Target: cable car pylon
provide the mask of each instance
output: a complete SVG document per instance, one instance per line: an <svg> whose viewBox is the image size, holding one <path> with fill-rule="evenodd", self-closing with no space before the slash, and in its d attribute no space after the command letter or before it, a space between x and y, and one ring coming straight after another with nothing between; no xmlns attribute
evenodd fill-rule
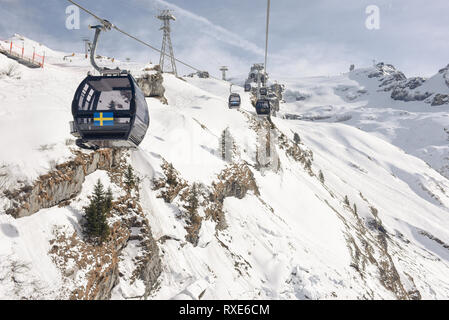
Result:
<svg viewBox="0 0 449 320"><path fill-rule="evenodd" d="M176 77L177 75L176 61L175 59L174 52L171 39L171 31L170 22L171 20L176 21L175 16L168 10L163 10L160 15L156 17L163 22L163 26L161 29L163 32L163 38L161 51L160 62L161 72L173 73ZM170 69L166 69L166 57L169 57L169 65Z"/></svg>

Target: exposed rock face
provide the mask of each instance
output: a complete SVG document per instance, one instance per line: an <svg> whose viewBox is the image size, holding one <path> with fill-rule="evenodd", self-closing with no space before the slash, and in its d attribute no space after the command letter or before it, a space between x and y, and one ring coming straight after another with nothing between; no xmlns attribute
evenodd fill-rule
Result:
<svg viewBox="0 0 449 320"><path fill-rule="evenodd" d="M399 71L393 66L389 64L380 63L376 65L376 70L368 74L368 78L377 78L380 82L379 87L383 89L383 91L390 92L391 90L391 98L398 101L410 102L411 101L423 101L432 105L433 106L439 106L449 104L449 95L435 92L431 92L419 90L427 80L420 77L415 77L407 79L403 73ZM449 74L448 76L449 64L447 67L440 70L439 72L442 76L446 84L449 88Z"/></svg>
<svg viewBox="0 0 449 320"><path fill-rule="evenodd" d="M107 300L111 298L112 289L122 281L132 284L138 279L142 280L145 286L145 292L141 298L147 298L156 284L162 269L158 246L152 236L151 229L149 223L135 199L128 197L121 197L118 201L114 202L111 218L116 221L110 227L111 233L109 239L101 245L96 245L85 241L76 232L68 236L62 232L56 234L56 238L52 240L50 254L54 262L63 273L67 287L74 288L70 294L70 299L81 300ZM132 243L133 248L139 248L139 254L133 260L135 269L130 274L122 273L120 262L123 250ZM139 230L139 234L132 233L135 229Z"/></svg>
<svg viewBox="0 0 449 320"><path fill-rule="evenodd" d="M52 207L72 198L80 192L86 176L97 170L108 170L118 164L122 151L109 149L103 149L98 151L89 153L77 152L73 160L57 166L55 170L45 175L40 176L32 186L26 186L17 190L8 190L3 193L10 201L10 206L5 212L15 218L19 218L31 215L42 209Z"/></svg>
<svg viewBox="0 0 449 320"><path fill-rule="evenodd" d="M159 98L166 102L164 95L165 93L165 89L163 85L163 77L161 72L159 66L154 67L156 68L150 69L145 69L145 73L140 77L137 78L136 81L139 87L143 92L146 97L154 97Z"/></svg>
<svg viewBox="0 0 449 320"><path fill-rule="evenodd" d="M216 182L213 182L208 201L205 210L206 216L212 218L217 223L216 228L218 230L223 230L227 228L225 216L223 209L224 200L228 197L235 197L242 200L250 190L258 197L260 194L256 181L253 174L247 165L243 163L239 164L235 163L225 169L219 174Z"/></svg>
<svg viewBox="0 0 449 320"><path fill-rule="evenodd" d="M403 80L399 80L397 83L393 83L391 87L387 90L392 90L391 98L395 100L408 102L409 101L423 101L433 94L429 92L422 92L416 89L420 87L424 84L426 80L420 77L416 77L412 78Z"/></svg>
<svg viewBox="0 0 449 320"><path fill-rule="evenodd" d="M272 84L268 89L268 93L269 91L268 97L270 100L272 107L275 111L279 111L280 107L280 103L283 99L283 93L285 90L285 85L276 84Z"/></svg>
<svg viewBox="0 0 449 320"><path fill-rule="evenodd" d="M180 177L179 172L174 169L172 165L164 161L162 168L164 171L165 177L154 181L154 190L158 191L158 197L163 198L166 202L174 204L179 209L179 217L185 219L187 235L185 239L195 246L197 246L203 218L198 215L199 208L204 208L205 218L215 220L217 230L222 230L227 227L223 210L223 203L225 198L230 197L235 197L242 200L250 190L256 195L260 194L253 174L247 165L243 163L237 164L235 163L231 164L219 174L211 186L195 185L198 208L192 210L189 200L193 193L193 187Z"/></svg>
<svg viewBox="0 0 449 320"><path fill-rule="evenodd" d="M205 188L202 186L190 186L185 180L181 178L179 173L173 166L173 165L164 160L162 167L165 177L153 181L154 190L158 191L158 197L164 199L165 202L174 204L178 209L178 216L186 221L186 225L185 230L187 231L186 240L195 246L198 244L200 227L201 229L202 219L198 214L198 208L203 205L204 201Z"/></svg>
<svg viewBox="0 0 449 320"><path fill-rule="evenodd" d="M408 79L405 85L405 87L410 89L413 90L421 86L426 81L424 78L420 77L415 77Z"/></svg>
<svg viewBox="0 0 449 320"><path fill-rule="evenodd" d="M405 88L398 86L392 91L391 98L398 101L402 101L406 102L413 101L423 101L432 95L432 93L426 92L422 93L419 91L410 91Z"/></svg>
<svg viewBox="0 0 449 320"><path fill-rule="evenodd" d="M197 71L199 72L189 74L188 77L192 77L197 76L197 77L205 79L210 78L210 75L208 71Z"/></svg>
<svg viewBox="0 0 449 320"><path fill-rule="evenodd" d="M145 286L145 290L139 298L147 298L156 285L157 281L162 269L158 246L152 235L150 224L139 203L140 196L138 186L134 190L112 202L112 209L107 219L110 226L110 237L100 245L87 239L82 235L75 232L68 234L63 231L55 230L55 238L51 242L51 249L49 253L57 267L62 271L66 287L71 291L67 293L71 299L82 300L110 300L113 289L122 282L132 286L137 280L141 280ZM116 159L113 166L102 168L107 171L112 182L119 186L124 187L123 176L127 169L127 164L122 151ZM105 152L115 152L111 150L101 150ZM131 258L133 268L129 267ZM123 266L122 260L128 259ZM127 249L127 255L122 253Z"/></svg>
<svg viewBox="0 0 449 320"><path fill-rule="evenodd" d="M106 300L111 298L112 290L122 281L132 284L137 280L141 280L145 286L145 291L141 298L146 298L155 286L161 271L161 264L158 245L153 238L149 222L138 202L138 190L135 196L124 196L114 202L109 221L114 221L110 226L110 237L105 243L98 245L85 240L83 235L75 233L67 234L63 231L56 229L54 239L50 241L51 248L49 253L57 267L61 270L65 284L63 295L72 299L93 300ZM86 176L97 170L103 170L108 171L112 181L121 186L127 162L123 160L124 154L123 150L103 149L94 152L86 153L77 151L73 160L57 166L55 170L38 178L34 184L14 191L6 191L5 195L11 202L11 207L5 212L16 218L28 216L42 209L52 207L57 205L64 206L80 192ZM138 253L134 257L133 261L134 269L131 274L122 274L120 267L120 262L123 250L132 243L132 248L138 248Z"/></svg>
<svg viewBox="0 0 449 320"><path fill-rule="evenodd" d="M376 66L376 70L367 75L370 78L378 78L381 82L380 87L384 87L389 85L395 82L402 81L406 80L407 79L405 75L401 72L397 70L396 69L393 65L389 64L385 64L382 62L383 63L378 63Z"/></svg>
<svg viewBox="0 0 449 320"><path fill-rule="evenodd" d="M253 83L251 82L257 83L258 74L260 73L261 74L260 79L262 83L265 83L266 79L266 78L262 71L264 70L264 64L257 63L257 64L252 65L247 79L245 83Z"/></svg>
<svg viewBox="0 0 449 320"><path fill-rule="evenodd" d="M249 168L246 164L234 164L222 171L218 177L218 181L213 183L214 191L211 196L215 200L222 203L224 199L228 197L234 197L238 199L243 199L249 191L252 191L255 195L259 195L259 190L257 185L253 174Z"/></svg>
<svg viewBox="0 0 449 320"><path fill-rule="evenodd" d="M152 291L156 287L158 279L162 272L162 268L161 261L159 254L159 248L156 242L152 236L146 241L145 245L147 250L147 254L142 257L140 261L140 266L136 269L135 276L143 281L145 285L145 293L144 297L145 299L149 296Z"/></svg>
<svg viewBox="0 0 449 320"><path fill-rule="evenodd" d="M431 105L434 106L439 106L447 104L449 104L449 95L437 94L436 94L433 99Z"/></svg>

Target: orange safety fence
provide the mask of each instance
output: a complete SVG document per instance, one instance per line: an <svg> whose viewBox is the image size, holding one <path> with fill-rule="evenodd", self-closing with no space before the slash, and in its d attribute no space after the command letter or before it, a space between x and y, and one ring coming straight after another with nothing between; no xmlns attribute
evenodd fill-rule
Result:
<svg viewBox="0 0 449 320"><path fill-rule="evenodd" d="M33 48L33 52L32 57L29 56L25 54L25 47L22 43L22 45L18 45L13 42L14 41L4 40L0 40L0 49L20 59L25 60L32 63L33 64L38 65L42 68L44 67L45 59L45 52L41 55L37 54L35 50L35 48ZM8 48L6 50L2 43L8 44Z"/></svg>

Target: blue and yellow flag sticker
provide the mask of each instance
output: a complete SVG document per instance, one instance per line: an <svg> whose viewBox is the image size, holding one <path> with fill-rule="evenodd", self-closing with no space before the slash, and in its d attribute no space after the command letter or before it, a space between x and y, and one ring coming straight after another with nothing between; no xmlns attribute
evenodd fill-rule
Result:
<svg viewBox="0 0 449 320"><path fill-rule="evenodd" d="M110 126L114 125L114 115L113 113L105 112L106 113L100 112L102 113L95 113L94 116L94 125L97 126Z"/></svg>

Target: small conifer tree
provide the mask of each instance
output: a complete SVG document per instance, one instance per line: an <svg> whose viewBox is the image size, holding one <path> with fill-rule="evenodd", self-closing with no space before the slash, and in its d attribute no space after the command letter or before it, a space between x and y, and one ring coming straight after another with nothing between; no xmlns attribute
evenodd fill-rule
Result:
<svg viewBox="0 0 449 320"><path fill-rule="evenodd" d="M344 202L348 207L350 205L349 200L347 195L345 195Z"/></svg>
<svg viewBox="0 0 449 320"><path fill-rule="evenodd" d="M190 191L190 193L187 200L188 202L187 206L186 207L187 210L191 216L195 215L199 207L199 195L198 188L196 183L194 183Z"/></svg>
<svg viewBox="0 0 449 320"><path fill-rule="evenodd" d="M105 198L105 208L109 213L112 208L112 204L113 196L111 188L109 187L106 193Z"/></svg>
<svg viewBox="0 0 449 320"><path fill-rule="evenodd" d="M90 204L85 209L85 216L87 221L85 225L85 231L88 236L92 238L98 239L100 243L106 240L109 235L109 227L107 223L107 215L110 211L112 207L112 191L109 189L107 193L105 193L103 185L99 179L96 185L95 185L93 194L91 198Z"/></svg>
<svg viewBox="0 0 449 320"><path fill-rule="evenodd" d="M129 165L126 172L124 176L125 180L124 182L126 186L127 193L130 194L132 189L136 186L136 179L134 173L134 171L131 165Z"/></svg>
<svg viewBox="0 0 449 320"><path fill-rule="evenodd" d="M168 164L166 172L167 182L167 183L169 186L173 186L176 185L176 181L177 182L175 170L172 164Z"/></svg>

